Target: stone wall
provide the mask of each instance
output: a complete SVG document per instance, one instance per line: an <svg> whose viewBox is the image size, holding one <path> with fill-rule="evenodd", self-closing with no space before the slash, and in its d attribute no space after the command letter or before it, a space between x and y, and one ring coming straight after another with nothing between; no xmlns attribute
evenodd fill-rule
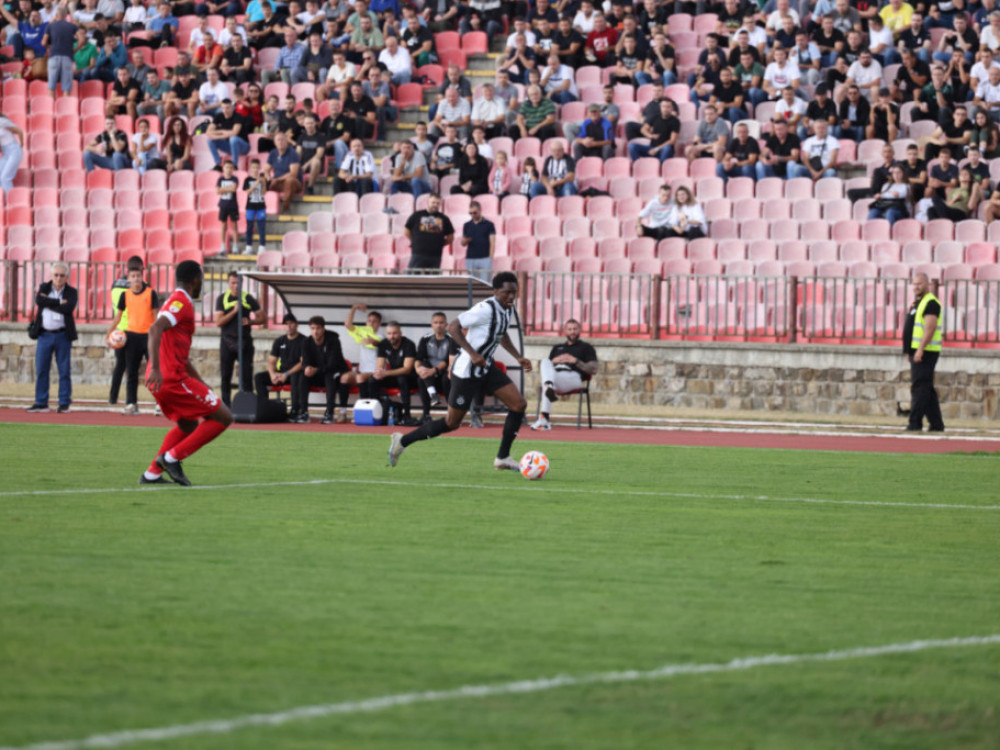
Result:
<svg viewBox="0 0 1000 750"><path fill-rule="evenodd" d="M896 401L909 402L909 367L898 348L791 344L756 344L594 339L601 365L592 387L592 399L597 403L794 412L823 415L895 415ZM938 366L936 381L945 418L1000 419L1000 352L988 350L946 349ZM84 325L73 353L73 381L82 384L106 384L113 365L113 355L103 342L104 327ZM0 384L34 382L34 343L25 336L26 324L0 324ZM192 350L194 364L211 384L218 380L218 333L207 327L196 335ZM256 345L255 370L263 369L274 331L255 332ZM526 339L526 355L535 360L547 355L555 339L538 337ZM531 373L525 381L530 401L533 405L538 373Z"/></svg>

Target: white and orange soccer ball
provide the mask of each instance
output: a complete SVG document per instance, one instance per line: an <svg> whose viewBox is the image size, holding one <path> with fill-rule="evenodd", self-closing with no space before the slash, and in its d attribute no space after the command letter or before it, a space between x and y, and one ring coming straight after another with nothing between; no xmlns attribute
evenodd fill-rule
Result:
<svg viewBox="0 0 1000 750"><path fill-rule="evenodd" d="M107 342L109 347L116 350L125 346L127 339L125 332L119 329L115 329L107 338Z"/></svg>
<svg viewBox="0 0 1000 750"><path fill-rule="evenodd" d="M549 469L549 461L546 455L538 451L528 451L520 460L519 465L521 474L527 479L532 480L540 480L545 476Z"/></svg>

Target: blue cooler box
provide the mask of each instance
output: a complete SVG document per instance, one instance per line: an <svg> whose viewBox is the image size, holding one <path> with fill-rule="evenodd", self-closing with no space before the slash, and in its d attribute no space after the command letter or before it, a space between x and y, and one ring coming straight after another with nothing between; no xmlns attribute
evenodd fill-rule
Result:
<svg viewBox="0 0 1000 750"><path fill-rule="evenodd" d="M378 400L372 399L361 399L355 403L353 411L355 425L364 426L378 426L382 425L383 411L382 405Z"/></svg>

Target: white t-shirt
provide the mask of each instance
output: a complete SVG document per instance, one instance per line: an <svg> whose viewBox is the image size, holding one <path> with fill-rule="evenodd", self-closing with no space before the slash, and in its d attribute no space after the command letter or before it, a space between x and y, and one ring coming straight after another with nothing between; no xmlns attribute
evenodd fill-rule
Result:
<svg viewBox="0 0 1000 750"><path fill-rule="evenodd" d="M347 61L343 69L339 68L336 64L330 66L327 74L326 81L333 83L344 83L351 80L357 76L357 69L355 64Z"/></svg>
<svg viewBox="0 0 1000 750"><path fill-rule="evenodd" d="M880 64L877 60L872 59L868 67L864 67L858 59L852 63L847 72L847 77L851 78L860 87L870 86L874 82L881 81L883 74L882 68Z"/></svg>
<svg viewBox="0 0 1000 750"><path fill-rule="evenodd" d="M513 308L505 309L495 298L491 297L459 315L458 319L462 327L469 329L466 338L472 349L482 354L486 360L487 367L493 363L495 351L506 333L513 313ZM473 367L470 355L463 348L453 364L452 375L460 378L481 377L485 374L485 368Z"/></svg>
<svg viewBox="0 0 1000 750"><path fill-rule="evenodd" d="M594 20L596 15L596 11L589 17L585 16L581 10L577 12L572 21L572 26L577 29L585 36L594 30Z"/></svg>
<svg viewBox="0 0 1000 750"><path fill-rule="evenodd" d="M991 104L1000 101L1000 84L995 86L991 84L989 80L984 80L979 85L976 92L976 97L982 101Z"/></svg>
<svg viewBox="0 0 1000 750"><path fill-rule="evenodd" d="M194 49L204 45L204 40L205 36L210 36L213 40L217 40L217 33L210 27L206 27L205 33L203 34L200 29L196 28L192 31L190 36L191 48Z"/></svg>
<svg viewBox="0 0 1000 750"><path fill-rule="evenodd" d="M795 81L801 78L801 74L797 66L787 60L785 66L780 68L775 61L767 65L764 76L764 80L770 82L773 87L780 90L793 85Z"/></svg>
<svg viewBox="0 0 1000 750"><path fill-rule="evenodd" d="M979 82L988 80L988 70L986 67L981 61L977 61L971 68L969 72L971 77L974 78ZM1000 67L1000 62L993 60L989 68Z"/></svg>
<svg viewBox="0 0 1000 750"><path fill-rule="evenodd" d="M833 158L833 152L839 150L839 142L831 136L829 134L825 139L821 139L816 136L812 136L802 143L802 151L808 160L816 157L820 158L824 168L830 166Z"/></svg>
<svg viewBox="0 0 1000 750"><path fill-rule="evenodd" d="M767 42L767 35L765 29L756 24L751 27L742 26L737 31L737 37L740 32L746 31L748 34L748 42L751 46L758 47Z"/></svg>
<svg viewBox="0 0 1000 750"><path fill-rule="evenodd" d="M210 106L216 106L220 104L223 99L228 98L229 94L228 87L221 81L214 86L207 82L203 83L199 88L199 100Z"/></svg>
<svg viewBox="0 0 1000 750"><path fill-rule="evenodd" d="M790 15L794 21L796 27L801 26L799 14L796 10L789 8L788 13L783 15L779 10L773 11L768 17L766 23L766 28L776 31L783 29L783 21L784 15Z"/></svg>
<svg viewBox="0 0 1000 750"><path fill-rule="evenodd" d="M783 117L785 119L790 119L796 115L805 115L808 106L806 102L800 98L794 97L791 105L788 105L784 98L778 100L775 107L775 115Z"/></svg>
<svg viewBox="0 0 1000 750"><path fill-rule="evenodd" d="M145 152L148 159L158 158L159 154L157 144L157 138L151 133L146 136L145 145L152 144L152 148ZM141 148L143 144L143 134L137 132L132 137L132 141L135 145L137 154L142 158L143 152Z"/></svg>
<svg viewBox="0 0 1000 750"><path fill-rule="evenodd" d="M219 34L218 41L221 46L225 48L229 47L234 35L229 30L224 28ZM245 29L241 26L237 26L236 34L242 37L245 45L246 46L248 42L248 37Z"/></svg>
<svg viewBox="0 0 1000 750"><path fill-rule="evenodd" d="M525 37L527 47L534 47L537 42L537 38L533 31L526 29L523 33ZM509 35L507 39L506 46L508 48L514 48L516 45L515 39L516 41L517 31Z"/></svg>
<svg viewBox="0 0 1000 750"><path fill-rule="evenodd" d="M560 65L548 78L545 88L545 92L548 93L561 86L564 81L568 79L570 84L568 90L569 93L575 97L579 95L576 87L574 71L570 66L564 65ZM543 77L548 68L547 65L542 72Z"/></svg>
<svg viewBox="0 0 1000 750"><path fill-rule="evenodd" d="M647 219L649 228L658 228L667 226L673 224L675 219L674 213L675 205L672 201L668 201L666 204L660 203L658 196L650 201L639 213L639 217Z"/></svg>
<svg viewBox="0 0 1000 750"><path fill-rule="evenodd" d="M892 31L887 27L884 26L880 31L869 30L869 47L874 50L879 49L880 45L886 45L887 48L891 48L895 45Z"/></svg>
<svg viewBox="0 0 1000 750"><path fill-rule="evenodd" d="M394 75L412 71L411 61L411 57L404 47L399 46L395 56L391 55L388 49L383 49L378 58L378 61L384 64L389 71Z"/></svg>
<svg viewBox="0 0 1000 750"><path fill-rule="evenodd" d="M983 46L987 46L994 51L1000 49L1000 39L997 34L994 33L992 26L987 26L982 32L980 38L980 44Z"/></svg>

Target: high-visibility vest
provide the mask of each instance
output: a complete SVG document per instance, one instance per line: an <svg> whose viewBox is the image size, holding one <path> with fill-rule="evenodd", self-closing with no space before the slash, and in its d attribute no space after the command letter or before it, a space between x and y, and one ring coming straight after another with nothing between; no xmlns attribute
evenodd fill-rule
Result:
<svg viewBox="0 0 1000 750"><path fill-rule="evenodd" d="M125 312L128 316L127 322L128 326L127 330L134 333L147 334L155 319L156 312L152 306L152 299L153 291L151 287L146 285L141 293L135 295L130 289L125 291Z"/></svg>
<svg viewBox="0 0 1000 750"><path fill-rule="evenodd" d="M918 349L924 336L924 312L926 307L930 301L940 302L934 295L928 292L921 300L917 308L911 343L911 349ZM938 321L932 336L931 342L925 347L925 351L941 351L942 347L943 328L940 315Z"/></svg>
<svg viewBox="0 0 1000 750"><path fill-rule="evenodd" d="M235 299L228 290L223 297L223 304L224 312L229 313L236 305ZM250 306L248 302L248 292L243 291L241 296L242 300L243 309L250 310Z"/></svg>

